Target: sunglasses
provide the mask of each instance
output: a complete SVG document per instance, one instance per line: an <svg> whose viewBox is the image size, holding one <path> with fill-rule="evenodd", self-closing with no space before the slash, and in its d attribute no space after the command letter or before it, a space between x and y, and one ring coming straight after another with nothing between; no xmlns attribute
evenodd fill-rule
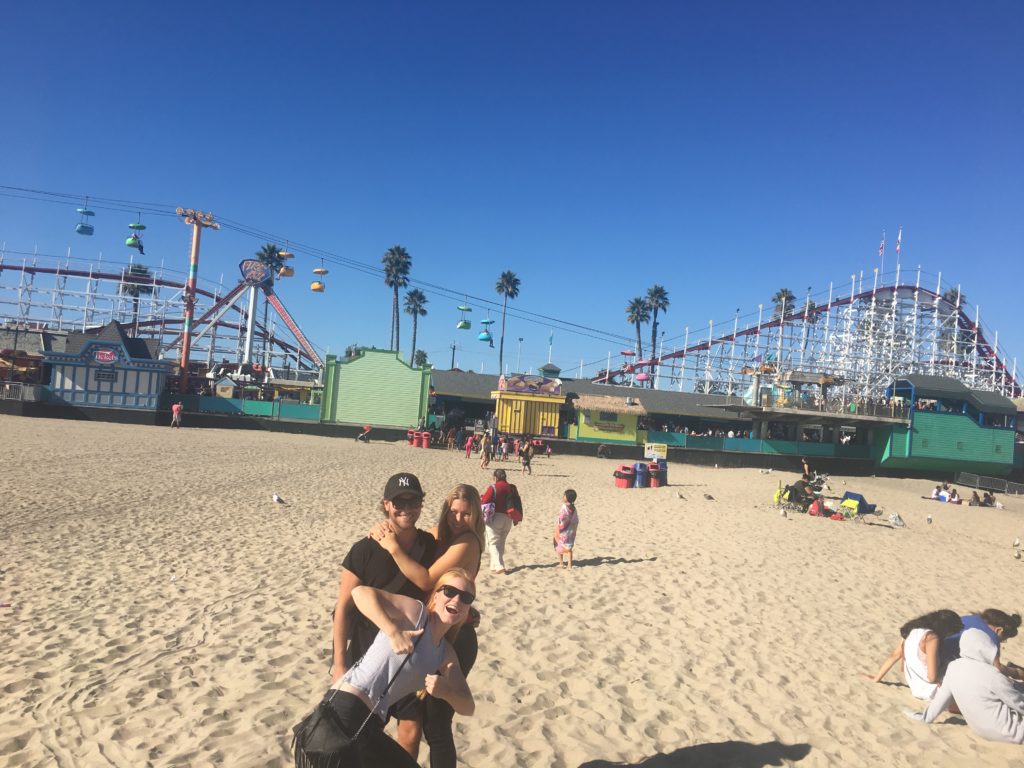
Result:
<svg viewBox="0 0 1024 768"><path fill-rule="evenodd" d="M469 606L475 601L475 595L446 584L441 587L438 591L442 592L446 598L452 599L458 596L462 604Z"/></svg>
<svg viewBox="0 0 1024 768"><path fill-rule="evenodd" d="M423 502L422 498L397 498L390 501L396 510L401 510L421 508L423 506Z"/></svg>

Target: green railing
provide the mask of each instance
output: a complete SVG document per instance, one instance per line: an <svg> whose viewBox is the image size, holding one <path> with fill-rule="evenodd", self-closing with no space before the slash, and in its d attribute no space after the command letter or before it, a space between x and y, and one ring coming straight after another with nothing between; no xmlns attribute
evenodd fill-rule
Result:
<svg viewBox="0 0 1024 768"><path fill-rule="evenodd" d="M841 445L797 441L765 440L750 438L693 437L683 433L671 432L658 432L650 431L647 436L647 442L667 444L671 447L699 450L802 456L814 456L844 458L870 458L870 447L863 445Z"/></svg>

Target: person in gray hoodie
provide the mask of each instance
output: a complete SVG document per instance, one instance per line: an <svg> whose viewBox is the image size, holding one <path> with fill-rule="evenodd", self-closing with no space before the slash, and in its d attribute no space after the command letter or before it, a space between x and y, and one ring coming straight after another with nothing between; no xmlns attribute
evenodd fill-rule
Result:
<svg viewBox="0 0 1024 768"><path fill-rule="evenodd" d="M970 729L987 740L1024 744L1024 692L994 666L999 648L984 631L972 628L964 631L960 639L960 658L950 663L942 683L924 712L905 709L904 714L912 719L931 724L954 700Z"/></svg>

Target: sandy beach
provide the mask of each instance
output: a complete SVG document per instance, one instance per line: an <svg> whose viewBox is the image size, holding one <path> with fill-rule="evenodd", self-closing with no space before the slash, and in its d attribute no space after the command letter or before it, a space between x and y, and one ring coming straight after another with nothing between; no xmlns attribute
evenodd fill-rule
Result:
<svg viewBox="0 0 1024 768"><path fill-rule="evenodd" d="M1024 534L1024 500L1004 498L1005 510L947 506L920 499L932 486L926 481L832 477L832 494L854 489L907 521L905 528L779 515L770 498L782 474L671 465L668 488L617 490L610 476L617 462L557 455L537 459L532 477L516 476L527 515L508 540L510 575L479 578L480 657L469 679L478 703L475 718L456 718L456 743L466 766L763 766L1019 766L1022 748L985 742L948 714L931 728L905 720L899 709L916 704L896 670L880 686L865 679L895 646L902 622L934 608L1019 610L1024 561L1014 560L1011 542ZM3 553L0 559L0 766L289 766L291 726L316 703L329 683L330 619L341 561L351 544L371 526L386 477L399 469L418 473L428 494L421 526L432 526L443 494L458 481L485 487L491 475L459 452L240 430L189 430L0 416ZM563 489L577 488L580 523L574 571L556 569L550 534ZM1024 637L1007 643L1003 659L1024 662Z"/></svg>

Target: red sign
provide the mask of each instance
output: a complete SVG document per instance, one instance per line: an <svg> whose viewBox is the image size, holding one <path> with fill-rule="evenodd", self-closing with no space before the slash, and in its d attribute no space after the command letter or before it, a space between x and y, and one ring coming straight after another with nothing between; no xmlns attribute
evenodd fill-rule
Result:
<svg viewBox="0 0 1024 768"><path fill-rule="evenodd" d="M102 348L94 350L94 359L97 363L106 364L112 364L117 362L118 358L118 354L117 350L106 348Z"/></svg>

